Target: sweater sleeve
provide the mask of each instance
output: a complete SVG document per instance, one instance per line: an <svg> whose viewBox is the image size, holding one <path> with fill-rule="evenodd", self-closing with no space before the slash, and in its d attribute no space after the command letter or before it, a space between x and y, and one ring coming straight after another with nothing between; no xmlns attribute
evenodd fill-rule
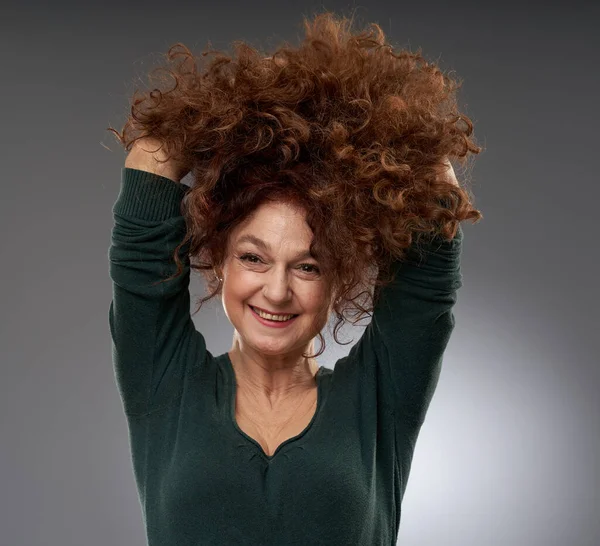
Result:
<svg viewBox="0 0 600 546"><path fill-rule="evenodd" d="M363 334L362 341L367 349L375 353L381 383L391 404L399 424L421 427L436 387L441 369L442 358L455 324L453 309L462 280L460 262L463 234L462 228L459 223L457 234L450 242L438 236L410 247L405 258L392 263L393 283L381 289L380 298L375 304L371 321Z"/></svg>
<svg viewBox="0 0 600 546"><path fill-rule="evenodd" d="M181 213L181 202L189 187L156 174L131 168L123 168L120 192L112 210L114 221L109 252L109 268L113 289L113 296L109 311L109 321L115 377L126 415L143 415L175 402L182 393L187 364L191 359L202 363L206 357L205 339L195 328L190 313L189 281L190 277L188 246L182 247L180 255L184 269L182 274L171 281L159 282L176 272L177 268L172 254L185 235L185 221Z"/></svg>

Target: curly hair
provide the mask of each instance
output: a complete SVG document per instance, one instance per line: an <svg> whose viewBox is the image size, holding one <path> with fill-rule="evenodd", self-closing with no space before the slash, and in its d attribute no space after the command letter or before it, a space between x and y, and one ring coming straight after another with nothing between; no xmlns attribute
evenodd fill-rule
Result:
<svg viewBox="0 0 600 546"><path fill-rule="evenodd" d="M270 56L238 40L231 56L207 48L198 59L180 42L169 48L166 60L174 65L153 69L164 88L134 94L130 113L121 133L109 128L128 151L137 140L147 137L160 141L167 156L190 166L193 182L180 206L188 228L185 237L174 253L177 272L160 283L173 279L185 271L179 255L183 249L190 257L190 268L201 272L210 293L199 300L197 313L204 302L220 293L221 283L215 271L224 264L230 232L266 201L282 201L300 205L306 212L306 221L314 235L310 249L331 289L332 310L337 318L334 339L348 314L354 314L353 324L372 313L381 287L393 281L390 268L392 261L405 258L409 246L423 237L454 238L461 220L478 221L484 216L472 206L472 193L443 177L451 158L466 166L468 154L478 154L482 149L474 143L472 121L458 110L456 93L461 84L424 59L421 52L397 51L385 42L384 32L374 22L365 30L352 32L353 20L326 12L304 20L305 38L297 48L286 42ZM315 358L325 351L324 337L319 333L321 346Z"/></svg>

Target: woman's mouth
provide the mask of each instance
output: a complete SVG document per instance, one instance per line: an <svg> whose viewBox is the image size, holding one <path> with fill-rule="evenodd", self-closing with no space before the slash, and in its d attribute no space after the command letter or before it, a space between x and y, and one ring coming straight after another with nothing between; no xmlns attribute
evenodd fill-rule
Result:
<svg viewBox="0 0 600 546"><path fill-rule="evenodd" d="M259 315L259 312L253 307L249 305L251 311L254 316L261 324L272 327L278 328L282 328L287 326L294 322L299 315L292 315L291 318L284 320L278 319L280 320L269 319L265 317Z"/></svg>

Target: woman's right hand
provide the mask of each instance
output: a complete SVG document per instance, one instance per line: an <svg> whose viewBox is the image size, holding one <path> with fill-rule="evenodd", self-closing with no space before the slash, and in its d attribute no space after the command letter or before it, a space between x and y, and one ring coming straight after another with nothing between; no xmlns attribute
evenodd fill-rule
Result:
<svg viewBox="0 0 600 546"><path fill-rule="evenodd" d="M155 139L145 137L135 142L132 147L126 158L125 167L151 172L178 182L190 172L189 166L171 159L165 162L159 162L158 160L163 161L166 157L165 149L159 149L161 142Z"/></svg>

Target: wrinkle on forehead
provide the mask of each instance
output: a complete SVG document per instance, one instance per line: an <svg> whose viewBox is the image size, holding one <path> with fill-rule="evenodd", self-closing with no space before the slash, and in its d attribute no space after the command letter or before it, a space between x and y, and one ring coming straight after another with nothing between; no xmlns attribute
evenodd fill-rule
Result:
<svg viewBox="0 0 600 546"><path fill-rule="evenodd" d="M240 237L251 235L264 241L271 248L291 247L296 253L300 253L309 248L312 241L313 234L305 219L305 213L302 208L285 203L268 203L262 205L244 222L235 230L233 240L237 244Z"/></svg>

